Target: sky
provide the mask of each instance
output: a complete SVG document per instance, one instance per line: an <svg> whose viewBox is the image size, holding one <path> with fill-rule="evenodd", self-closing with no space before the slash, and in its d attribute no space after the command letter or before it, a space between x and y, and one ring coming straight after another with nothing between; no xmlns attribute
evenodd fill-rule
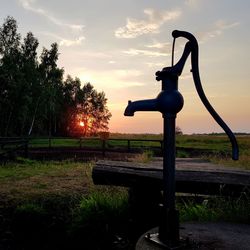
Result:
<svg viewBox="0 0 250 250"><path fill-rule="evenodd" d="M172 31L176 29L190 32L197 38L199 45L199 62L201 81L207 97L214 108L234 132L250 132L250 72L249 68L250 56L250 0L236 0L178 0L174 1L166 0L70 0L1 0L0 19L2 24L7 16L12 16L18 21L19 31L23 37L30 31L39 39L39 55L43 47L49 48L53 42L58 42L60 57L57 65L65 69L65 76L69 74L74 77L79 77L83 83L90 82L99 91L104 91L108 100L108 109L113 113L109 125L110 132L131 133L162 133L163 121L161 113L157 112L137 112L134 117L124 117L123 113L127 105L128 100L139 100L155 98L161 90L161 84L155 80L155 72L171 65ZM196 92L190 71L190 59L188 59L182 75L179 80L179 90L184 98L184 107L177 116L176 123L185 134L223 132L203 106ZM175 49L175 61L178 61L186 41L182 39L177 39Z"/></svg>

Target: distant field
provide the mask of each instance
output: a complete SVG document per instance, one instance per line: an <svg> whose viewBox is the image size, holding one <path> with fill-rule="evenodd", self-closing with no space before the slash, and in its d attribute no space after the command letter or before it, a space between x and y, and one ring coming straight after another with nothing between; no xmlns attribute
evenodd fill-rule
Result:
<svg viewBox="0 0 250 250"><path fill-rule="evenodd" d="M226 135L183 135L181 136L177 136L177 140L176 144L177 146L190 147L204 149L211 149L215 150L219 152L223 152L227 151L227 152L231 153L231 144L229 140ZM208 158L213 162L227 166L234 167L238 167L250 170L250 135L240 135L236 136L238 143L239 148L239 152L240 152L238 161L233 161L230 157L230 153L228 157L221 157L218 155Z"/></svg>
<svg viewBox="0 0 250 250"><path fill-rule="evenodd" d="M228 157L220 157L220 152L225 155L225 151L230 156L231 149L231 145L229 140L226 135L176 135L176 146L182 148L211 150L219 153L217 156L209 157L211 161L221 164L234 167L239 167L247 169L250 169L250 135L238 135L237 139L239 146L240 153L240 157L239 161L233 161ZM128 146L128 140L133 140L129 142L131 148L144 148L148 149L153 148L160 148L161 145L159 141L133 141L136 140L162 140L162 134L111 134L109 139L106 143L106 147L111 149L120 148L124 148L125 151ZM52 147L77 147L100 148L102 147L102 143L99 138L82 138L82 140L75 138L52 138L50 142L48 138L35 138L30 140L29 145L31 147L49 147L49 142ZM188 155L183 154L177 155L183 157L188 157ZM111 140L113 139L121 139L119 140Z"/></svg>

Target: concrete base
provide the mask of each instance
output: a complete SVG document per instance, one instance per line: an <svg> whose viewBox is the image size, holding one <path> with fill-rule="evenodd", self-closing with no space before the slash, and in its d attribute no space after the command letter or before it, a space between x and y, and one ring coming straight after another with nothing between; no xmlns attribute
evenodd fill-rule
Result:
<svg viewBox="0 0 250 250"><path fill-rule="evenodd" d="M221 223L182 223L180 230L180 236L184 239L189 239L189 244L180 249L197 249L210 250L214 249L219 250L234 250L238 249L245 250L250 250L250 225L241 224ZM161 250L166 248L148 240L144 237L150 233L157 233L159 228L154 228L141 236L136 245L136 250Z"/></svg>

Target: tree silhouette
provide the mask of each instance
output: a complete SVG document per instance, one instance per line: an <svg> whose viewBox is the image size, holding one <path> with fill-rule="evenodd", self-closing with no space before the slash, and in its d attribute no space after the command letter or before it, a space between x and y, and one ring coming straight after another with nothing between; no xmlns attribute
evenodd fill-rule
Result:
<svg viewBox="0 0 250 250"><path fill-rule="evenodd" d="M73 79L70 75L63 81L64 70L58 67L57 63L59 55L57 43L52 43L50 49L43 48L39 61L37 54L37 50L39 43L32 33L28 32L22 43L21 36L18 32L18 26L16 20L12 17L8 16L0 28L0 110L1 114L0 129L0 136L28 136L32 134L43 135L88 135L95 134L100 130L107 130L109 121L111 114L107 108L107 100L103 91L98 93L90 83L87 83L81 87L82 84L78 78Z"/></svg>
<svg viewBox="0 0 250 250"><path fill-rule="evenodd" d="M97 134L98 131L104 131L108 130L108 124L111 114L107 107L107 100L105 96L104 92L97 92L94 88L90 83L86 83L81 89L80 84L80 80L76 78L74 81L71 77L68 77L65 83L65 87L69 88L71 83L71 93L72 95L71 104L67 113L68 121L68 133L72 135L80 135L84 136Z"/></svg>

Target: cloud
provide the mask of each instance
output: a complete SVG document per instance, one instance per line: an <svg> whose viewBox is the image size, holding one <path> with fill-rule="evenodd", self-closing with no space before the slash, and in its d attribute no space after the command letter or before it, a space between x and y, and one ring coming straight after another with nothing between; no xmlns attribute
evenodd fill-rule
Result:
<svg viewBox="0 0 250 250"><path fill-rule="evenodd" d="M159 33L159 28L165 23L169 21L177 19L181 14L181 10L165 11L159 11L152 9L145 9L144 12L147 18L144 20L140 20L132 18L127 18L127 22L126 26L118 28L115 32L115 36L118 38L134 38L144 34L153 33Z"/></svg>
<svg viewBox="0 0 250 250"><path fill-rule="evenodd" d="M167 42L167 43L154 42L153 44L145 45L143 49L137 49L131 48L128 50L123 51L123 53L133 56L143 55L146 56L153 57L166 56L170 55L171 51L171 44Z"/></svg>
<svg viewBox="0 0 250 250"><path fill-rule="evenodd" d="M53 33L47 32L37 32L40 33L42 35L52 37L57 40L58 40L58 44L61 46L70 47L70 46L81 45L85 39L85 37L83 36L81 36L73 40L74 39L67 39Z"/></svg>
<svg viewBox="0 0 250 250"><path fill-rule="evenodd" d="M144 74L141 71L137 70L128 70L120 69L118 70L114 70L114 75L120 79L126 80L130 79L134 79L134 77L138 77Z"/></svg>
<svg viewBox="0 0 250 250"><path fill-rule="evenodd" d="M73 31L82 31L85 26L84 25L74 24L70 24L66 23L61 20L57 18L56 18L47 11L41 8L33 6L35 5L33 4L37 1L35 0L19 0L20 3L23 8L27 10L35 13L45 17L47 19L53 23L59 26L69 28Z"/></svg>
<svg viewBox="0 0 250 250"><path fill-rule="evenodd" d="M85 37L83 36L80 37L74 40L62 39L59 43L60 46L68 46L66 47L77 45L83 44L82 43L85 39Z"/></svg>
<svg viewBox="0 0 250 250"><path fill-rule="evenodd" d="M142 82L140 78L143 74L143 72L136 70L118 69L120 70L99 70L98 72L94 70L85 68L77 68L79 69L75 70L74 75L77 75L83 83L88 82L90 82L95 86L100 89L122 89L132 87L136 87L143 86L146 84Z"/></svg>
<svg viewBox="0 0 250 250"><path fill-rule="evenodd" d="M220 35L226 30L233 28L239 25L241 23L239 22L230 22L232 23L227 22L224 20L219 20L215 22L214 26L211 30L204 32L199 32L198 37L198 39L202 42L204 42L208 40L209 39L214 38Z"/></svg>
<svg viewBox="0 0 250 250"><path fill-rule="evenodd" d="M166 65L163 63L158 63L147 62L145 63L149 68L160 67L158 68L162 68Z"/></svg>
<svg viewBox="0 0 250 250"><path fill-rule="evenodd" d="M163 50L168 49L169 49L171 45L169 42L163 43L155 42L155 43L148 45L146 45L146 47L150 48L165 49Z"/></svg>
<svg viewBox="0 0 250 250"><path fill-rule="evenodd" d="M229 23L224 20L218 20L215 24L218 29L223 30L230 29L239 25L241 23L237 22Z"/></svg>
<svg viewBox="0 0 250 250"><path fill-rule="evenodd" d="M170 55L167 53L156 51L141 49L135 49L131 48L128 50L123 51L123 53L133 56L143 55L146 56L154 57L165 56Z"/></svg>

